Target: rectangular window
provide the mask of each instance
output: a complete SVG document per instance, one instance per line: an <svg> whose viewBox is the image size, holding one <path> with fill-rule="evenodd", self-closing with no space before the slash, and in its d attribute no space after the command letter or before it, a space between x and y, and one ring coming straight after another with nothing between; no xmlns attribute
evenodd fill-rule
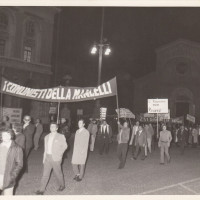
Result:
<svg viewBox="0 0 200 200"><path fill-rule="evenodd" d="M32 48L27 46L25 46L24 49L24 61L29 62L31 62Z"/></svg>
<svg viewBox="0 0 200 200"><path fill-rule="evenodd" d="M6 41L2 39L0 39L0 56L4 56L5 54L5 49Z"/></svg>

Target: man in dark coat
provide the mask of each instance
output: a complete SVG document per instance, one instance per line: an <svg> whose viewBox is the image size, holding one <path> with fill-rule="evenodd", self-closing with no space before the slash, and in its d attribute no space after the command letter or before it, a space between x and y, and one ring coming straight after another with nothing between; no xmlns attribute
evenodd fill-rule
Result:
<svg viewBox="0 0 200 200"><path fill-rule="evenodd" d="M105 148L105 153L108 154L109 150L109 145L111 141L112 134L112 130L110 126L111 125L108 125L106 121L105 119L102 123L102 124L99 129L98 133L99 137L99 144L100 146L99 151L100 155L102 155L104 151Z"/></svg>
<svg viewBox="0 0 200 200"><path fill-rule="evenodd" d="M31 117L27 115L25 115L23 120L24 122L23 129L23 133L25 136L25 158L26 163L25 168L26 166L26 172L28 172L28 168L27 164L28 160L28 157L33 147L33 136L35 131L35 127L32 123L31 125Z"/></svg>
<svg viewBox="0 0 200 200"><path fill-rule="evenodd" d="M145 132L142 127L143 126L139 126L138 129L137 134L136 132L135 142L136 150L134 154L133 159L135 159L136 160L138 156L140 150L141 152L141 160L144 160L145 158L145 146L147 143L147 137Z"/></svg>
<svg viewBox="0 0 200 200"><path fill-rule="evenodd" d="M187 132L185 129L184 125L183 124L178 131L177 135L179 146L180 144L181 151L182 156L184 153L185 148L186 144Z"/></svg>

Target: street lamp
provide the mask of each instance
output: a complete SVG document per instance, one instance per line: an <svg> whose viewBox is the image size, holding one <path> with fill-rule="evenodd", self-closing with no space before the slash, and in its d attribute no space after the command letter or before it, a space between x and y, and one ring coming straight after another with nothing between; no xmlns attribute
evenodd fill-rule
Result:
<svg viewBox="0 0 200 200"><path fill-rule="evenodd" d="M106 56L110 55L111 51L110 45L107 43L105 42L108 40L104 39L102 40L101 38L100 43L96 44L98 43L94 43L93 48L92 46L91 51L90 53L94 55L98 53L99 55L98 73L98 87L101 83L101 74L102 64L102 60L103 54Z"/></svg>
<svg viewBox="0 0 200 200"><path fill-rule="evenodd" d="M98 63L98 87L101 83L101 76L102 62L103 52L105 56L108 56L111 52L110 46L107 42L107 39L104 39L103 36L103 31L104 15L104 8L102 8L102 13L101 30L100 39L99 43L94 43L93 47L91 49L91 54L95 55L98 51L99 56ZM96 104L94 112L94 115L98 115L96 114L99 113L100 109L100 100L98 100L100 99L96 100Z"/></svg>

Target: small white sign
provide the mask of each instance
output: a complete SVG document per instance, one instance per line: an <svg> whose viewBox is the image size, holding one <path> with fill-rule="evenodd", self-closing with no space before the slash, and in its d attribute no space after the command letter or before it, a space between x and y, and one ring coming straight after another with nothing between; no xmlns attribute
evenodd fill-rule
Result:
<svg viewBox="0 0 200 200"><path fill-rule="evenodd" d="M148 113L168 113L168 99L148 99Z"/></svg>
<svg viewBox="0 0 200 200"><path fill-rule="evenodd" d="M77 109L77 115L83 115L83 109Z"/></svg>
<svg viewBox="0 0 200 200"><path fill-rule="evenodd" d="M191 122L194 123L195 123L195 117L188 114L187 115L186 119Z"/></svg>
<svg viewBox="0 0 200 200"><path fill-rule="evenodd" d="M102 120L106 119L107 112L107 108L101 107L100 110L100 119Z"/></svg>
<svg viewBox="0 0 200 200"><path fill-rule="evenodd" d="M22 115L22 109L20 108L9 108L3 107L3 116L8 116L9 118L9 122L12 123L21 123ZM1 110L0 112L2 112Z"/></svg>

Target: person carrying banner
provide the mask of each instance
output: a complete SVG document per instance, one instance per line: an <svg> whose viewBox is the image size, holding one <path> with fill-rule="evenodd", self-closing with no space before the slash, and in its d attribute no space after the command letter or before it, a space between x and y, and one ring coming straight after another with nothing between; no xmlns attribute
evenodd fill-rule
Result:
<svg viewBox="0 0 200 200"><path fill-rule="evenodd" d="M97 131L98 131L96 121L95 119L91 119L90 124L88 126L88 130L90 134L90 151L94 151L94 147Z"/></svg>
<svg viewBox="0 0 200 200"><path fill-rule="evenodd" d="M3 193L5 195L13 195L13 191L16 184L17 178L19 174L23 167L23 153L22 149L19 145L14 142L15 132L11 129L6 129L0 131L2 142L1 144L0 142L0 189Z"/></svg>
<svg viewBox="0 0 200 200"><path fill-rule="evenodd" d="M87 158L88 153L89 139L90 135L88 130L84 127L85 125L85 123L83 119L81 119L78 121L78 125L79 129L76 132L74 142L74 147L72 157L72 161L71 161L73 169L75 175L74 180L78 181L78 182L82 180L84 175L85 165Z"/></svg>
<svg viewBox="0 0 200 200"><path fill-rule="evenodd" d="M128 147L128 143L130 135L130 128L128 126L128 122L125 121L122 126L119 121L118 123L118 127L119 131L117 137L118 144L117 151L117 155L118 157L120 162L119 165L118 169L120 169L124 168L126 160L127 153Z"/></svg>
<svg viewBox="0 0 200 200"><path fill-rule="evenodd" d="M166 163L164 161L164 157L166 154L168 164L170 161L169 149L170 145L172 139L171 132L166 129L166 125L163 125L162 128L162 132L161 130L160 135L158 143L158 147L160 147L160 164L164 165L162 164Z"/></svg>
<svg viewBox="0 0 200 200"><path fill-rule="evenodd" d="M102 124L99 129L98 133L99 137L99 154L102 155L105 149L105 153L108 154L109 152L109 147L111 140L112 134L112 130L111 126L107 124L106 120L103 120Z"/></svg>
<svg viewBox="0 0 200 200"><path fill-rule="evenodd" d="M36 193L38 195L43 195L47 186L52 169L56 177L56 179L59 185L59 187L57 191L63 191L65 188L65 186L63 174L61 167L62 159L64 151L66 150L68 146L65 139L64 135L61 134L57 132L58 128L57 122L56 124L52 122L50 125L50 133L44 137L44 146L43 165L43 173L41 181L40 188Z"/></svg>
<svg viewBox="0 0 200 200"><path fill-rule="evenodd" d="M43 126L40 119L39 118L35 120L35 125L36 129L35 127L34 142L34 150L38 150L39 146L39 144L40 138L43 132Z"/></svg>

